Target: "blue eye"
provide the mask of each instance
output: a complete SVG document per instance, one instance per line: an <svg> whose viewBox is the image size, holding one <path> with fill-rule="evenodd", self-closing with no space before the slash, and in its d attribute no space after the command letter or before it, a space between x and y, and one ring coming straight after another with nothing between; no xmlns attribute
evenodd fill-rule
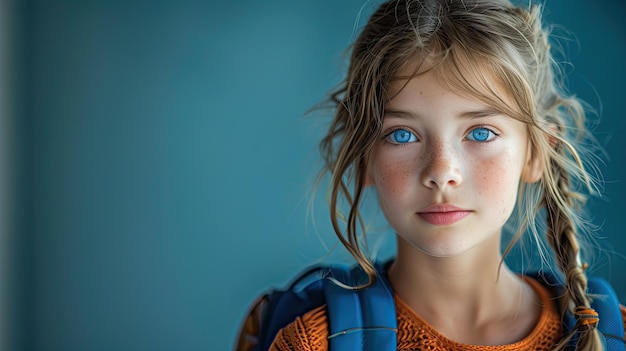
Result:
<svg viewBox="0 0 626 351"><path fill-rule="evenodd" d="M472 130L468 133L467 138L468 139L472 141L483 142L491 141L496 135L494 132L488 129L483 127L479 127Z"/></svg>
<svg viewBox="0 0 626 351"><path fill-rule="evenodd" d="M412 133L411 132L404 129L397 129L389 134L386 138L388 141L394 144L403 144L417 141L417 137Z"/></svg>

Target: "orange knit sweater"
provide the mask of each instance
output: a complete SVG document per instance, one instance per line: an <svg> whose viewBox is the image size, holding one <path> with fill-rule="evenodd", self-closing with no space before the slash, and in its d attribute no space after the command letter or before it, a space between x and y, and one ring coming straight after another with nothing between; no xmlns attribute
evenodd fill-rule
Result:
<svg viewBox="0 0 626 351"><path fill-rule="evenodd" d="M542 311L538 323L528 336L513 344L497 346L481 346L462 344L449 339L439 333L416 314L401 300L395 295L397 318L397 350L403 351L424 350L495 350L550 350L560 338L562 334L560 318L556 304L545 287L532 279L526 279L534 287L541 299L542 305ZM312 310L300 317L280 331L271 346L270 351L328 351L328 329L326 309L325 305ZM626 309L621 305L624 322L626 330Z"/></svg>

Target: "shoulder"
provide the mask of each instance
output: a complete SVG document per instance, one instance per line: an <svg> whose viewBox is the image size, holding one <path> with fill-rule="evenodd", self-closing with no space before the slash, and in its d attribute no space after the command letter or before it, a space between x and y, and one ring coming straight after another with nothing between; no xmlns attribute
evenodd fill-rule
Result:
<svg viewBox="0 0 626 351"><path fill-rule="evenodd" d="M618 298L612 286L605 279L596 276L588 277L588 293L599 298L594 298L591 307L596 310L601 317L600 319L605 321L598 326L600 332L607 336L607 341L614 346L617 344L619 349L622 349L623 345L626 341L623 337L626 333L626 307L620 303ZM550 292L554 304L558 296L562 294L564 289L561 282L553 276L549 275L536 275L531 277L538 280L541 285ZM574 318L571 314L567 313L558 312L564 328L572 328L576 322Z"/></svg>
<svg viewBox="0 0 626 351"><path fill-rule="evenodd" d="M285 351L289 350L302 351L326 351L328 348L328 319L325 304L312 310L297 318L291 323L279 331L270 348L270 351Z"/></svg>

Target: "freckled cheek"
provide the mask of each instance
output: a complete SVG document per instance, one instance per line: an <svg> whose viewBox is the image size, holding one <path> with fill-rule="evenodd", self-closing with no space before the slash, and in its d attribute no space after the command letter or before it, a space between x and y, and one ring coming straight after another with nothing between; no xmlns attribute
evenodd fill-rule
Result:
<svg viewBox="0 0 626 351"><path fill-rule="evenodd" d="M474 167L474 173L473 177L478 195L484 199L488 200L494 207L502 210L504 215L510 213L516 201L520 175L520 171L519 167L511 158L500 156L479 161L480 167Z"/></svg>
<svg viewBox="0 0 626 351"><path fill-rule="evenodd" d="M405 195L410 192L411 187L416 181L416 160L394 159L388 159L375 164L375 180L376 186L379 192L383 192L392 196L397 197Z"/></svg>

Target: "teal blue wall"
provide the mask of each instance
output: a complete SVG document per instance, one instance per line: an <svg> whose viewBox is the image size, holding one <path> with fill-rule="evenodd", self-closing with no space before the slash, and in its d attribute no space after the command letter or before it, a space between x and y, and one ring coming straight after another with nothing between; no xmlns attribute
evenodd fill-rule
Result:
<svg viewBox="0 0 626 351"><path fill-rule="evenodd" d="M312 220L307 221L308 192L320 163L316 148L325 120L319 116L303 117L304 112L322 99L339 78L343 50L351 40L363 0L179 1L108 1L32 0L17 7L19 79L14 85L21 96L18 123L21 183L19 268L17 286L21 311L14 319L21 333L19 349L45 351L98 350L228 350L245 309L258 292L271 285L281 284L304 266L325 256L326 250L320 238L329 246L334 245L321 195ZM572 77L573 87L594 106L601 106L602 119L597 129L599 140L613 159L605 168L607 201L592 201L595 221L616 250L626 253L626 238L619 219L623 212L626 124L623 86L626 81L626 2L617 1L547 0L548 16L576 34L580 43L569 48L576 70ZM626 298L625 260L616 255L604 255L595 269L612 280L624 302Z"/></svg>

